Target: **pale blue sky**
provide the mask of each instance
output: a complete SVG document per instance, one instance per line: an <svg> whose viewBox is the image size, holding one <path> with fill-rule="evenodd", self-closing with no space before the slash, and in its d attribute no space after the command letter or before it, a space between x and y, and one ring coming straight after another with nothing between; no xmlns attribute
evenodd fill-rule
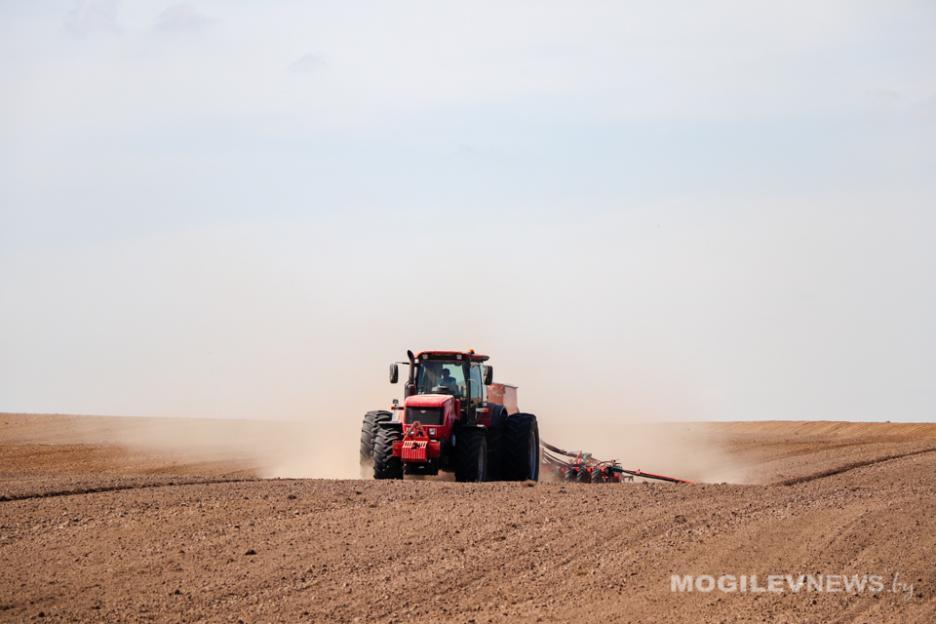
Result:
<svg viewBox="0 0 936 624"><path fill-rule="evenodd" d="M302 418L342 394L340 412L357 412L395 396L384 380L384 364L408 348L475 347L493 354L499 378L521 384L521 403L530 409L598 418L804 418L933 420L936 398L936 9L932 2L712 3L372 2L68 2L0 3L0 410Z"/></svg>

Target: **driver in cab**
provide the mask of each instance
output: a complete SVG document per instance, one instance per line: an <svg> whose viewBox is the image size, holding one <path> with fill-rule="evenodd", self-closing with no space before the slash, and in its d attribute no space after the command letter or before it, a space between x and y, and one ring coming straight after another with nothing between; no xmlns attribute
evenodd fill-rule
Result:
<svg viewBox="0 0 936 624"><path fill-rule="evenodd" d="M439 381L439 385L448 389L451 393L456 395L459 394L460 389L457 381L451 374L450 369L446 368L442 368L442 376Z"/></svg>

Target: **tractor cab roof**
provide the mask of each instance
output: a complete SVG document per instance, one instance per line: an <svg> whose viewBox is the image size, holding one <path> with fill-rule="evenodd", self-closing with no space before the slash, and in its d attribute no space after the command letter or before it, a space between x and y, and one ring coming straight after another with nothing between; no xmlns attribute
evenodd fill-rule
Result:
<svg viewBox="0 0 936 624"><path fill-rule="evenodd" d="M423 351L416 355L416 360L427 359L466 359L475 362L484 362L488 360L489 356L477 354L473 350L463 351Z"/></svg>

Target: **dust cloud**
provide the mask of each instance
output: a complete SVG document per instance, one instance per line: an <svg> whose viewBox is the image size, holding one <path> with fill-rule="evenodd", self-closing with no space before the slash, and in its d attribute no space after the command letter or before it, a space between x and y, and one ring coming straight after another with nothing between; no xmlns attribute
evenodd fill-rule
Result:
<svg viewBox="0 0 936 624"><path fill-rule="evenodd" d="M178 418L74 416L8 415L3 442L15 444L79 444L116 446L126 450L130 466L163 465L187 466L196 471L201 467L217 472L235 469L268 478L322 478L345 479L360 478L362 474L358 461L358 446L360 415L339 413L331 420L316 418L303 422ZM602 459L618 459L625 467L667 474L696 481L719 482L745 482L746 475L724 446L724 438L713 434L706 423L599 423L544 415L539 418L542 439L572 451L585 450Z"/></svg>
<svg viewBox="0 0 936 624"><path fill-rule="evenodd" d="M189 471L207 470L213 473L235 471L271 478L355 478L359 476L356 450L357 436L356 425L347 421L329 426L321 422L297 422L175 418L78 416L59 415L6 414L4 418L3 442L9 444L73 445L77 444L114 446L125 450L127 466L173 466L178 469L189 465Z"/></svg>

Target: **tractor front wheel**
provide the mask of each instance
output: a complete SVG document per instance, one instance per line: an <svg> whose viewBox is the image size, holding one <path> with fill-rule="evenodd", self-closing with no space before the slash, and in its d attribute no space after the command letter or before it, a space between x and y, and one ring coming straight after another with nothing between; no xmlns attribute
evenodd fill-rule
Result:
<svg viewBox="0 0 936 624"><path fill-rule="evenodd" d="M456 435L455 453L456 465L455 475L457 482L473 482L486 481L488 476L488 453L486 432L482 429L461 429Z"/></svg>
<svg viewBox="0 0 936 624"><path fill-rule="evenodd" d="M401 459L393 456L392 451L393 443L402 440L402 432L399 428L378 426L375 436L373 453L374 469L374 479L403 479L403 467Z"/></svg>

